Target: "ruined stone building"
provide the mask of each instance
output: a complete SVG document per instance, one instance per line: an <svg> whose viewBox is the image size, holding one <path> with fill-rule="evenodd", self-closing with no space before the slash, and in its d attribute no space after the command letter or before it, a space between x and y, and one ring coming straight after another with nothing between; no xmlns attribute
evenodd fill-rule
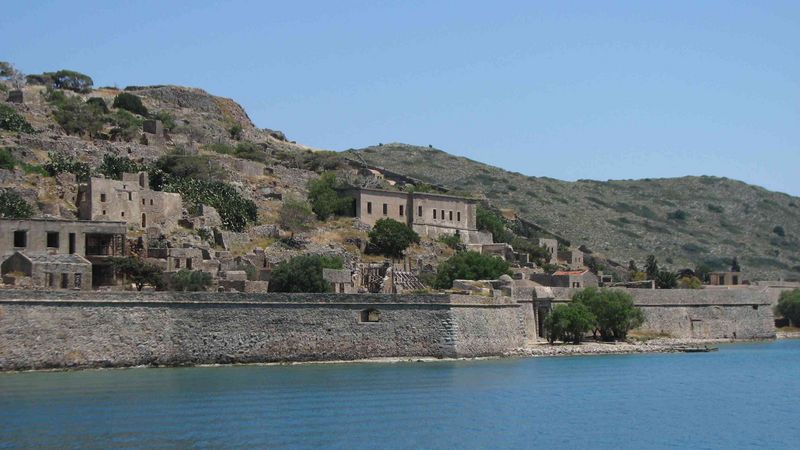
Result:
<svg viewBox="0 0 800 450"><path fill-rule="evenodd" d="M599 282L597 276L587 269L581 270L557 271L551 275L545 274L531 274L531 280L543 286L553 287L574 288L598 287Z"/></svg>
<svg viewBox="0 0 800 450"><path fill-rule="evenodd" d="M3 261L1 271L5 281L13 282L16 277L30 278L30 283L34 286L43 287L88 289L92 287L114 284L114 274L109 264L109 257L126 255L126 224L122 222L96 221L78 221L47 219L22 219L18 220L0 219L0 259Z"/></svg>
<svg viewBox="0 0 800 450"><path fill-rule="evenodd" d="M492 243L491 235L477 230L476 217L477 200L441 194L415 192L411 193L370 189L358 189L349 193L355 200L355 215L364 223L372 226L380 219L389 218L406 224L419 234L433 238L445 235L460 234L464 243Z"/></svg>
<svg viewBox="0 0 800 450"><path fill-rule="evenodd" d="M572 270L579 270L585 268L584 258L584 254L582 251L575 249L565 251L558 251L558 262L567 266Z"/></svg>
<svg viewBox="0 0 800 450"><path fill-rule="evenodd" d="M741 272L711 272L707 275L709 276L709 284L713 286L735 286L741 284L742 280Z"/></svg>
<svg viewBox="0 0 800 450"><path fill-rule="evenodd" d="M544 239L540 238L538 241L538 245L547 249L549 256L546 263L551 264L558 264L558 241L555 239Z"/></svg>
<svg viewBox="0 0 800 450"><path fill-rule="evenodd" d="M145 229L152 227L158 228L163 232L167 232L176 227L182 216L183 209L182 200L180 194L150 190L148 174L144 172L138 173L124 173L121 181L103 178L91 177L89 182L80 186L78 194L78 204L79 218L83 220L104 221L112 220L126 222L130 227Z"/></svg>

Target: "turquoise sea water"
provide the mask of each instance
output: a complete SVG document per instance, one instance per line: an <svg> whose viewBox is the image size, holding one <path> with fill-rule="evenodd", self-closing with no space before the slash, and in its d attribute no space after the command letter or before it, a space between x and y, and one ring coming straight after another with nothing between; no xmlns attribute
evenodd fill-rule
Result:
<svg viewBox="0 0 800 450"><path fill-rule="evenodd" d="M186 447L226 448L247 447L409 448L725 448L800 448L800 340L722 346L720 352L704 354L663 354L384 364L345 364L108 370L38 373L0 374L0 447L139 448Z"/></svg>

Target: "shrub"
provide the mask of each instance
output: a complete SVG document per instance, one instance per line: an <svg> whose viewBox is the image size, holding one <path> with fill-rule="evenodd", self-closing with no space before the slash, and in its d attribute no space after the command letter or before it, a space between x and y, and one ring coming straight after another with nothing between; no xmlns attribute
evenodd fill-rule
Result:
<svg viewBox="0 0 800 450"><path fill-rule="evenodd" d="M129 142L133 140L138 134L143 122L143 120L125 110L118 110L109 118L114 127L111 131L112 138Z"/></svg>
<svg viewBox="0 0 800 450"><path fill-rule="evenodd" d="M334 215L347 215L352 208L353 200L347 197L340 196L337 190L337 182L335 173L331 172L325 172L318 179L308 181L308 199L314 212L320 220L325 220Z"/></svg>
<svg viewBox="0 0 800 450"><path fill-rule="evenodd" d="M173 116L167 111L162 110L155 113L152 117L153 119L160 120L165 130L172 131L176 128L177 124Z"/></svg>
<svg viewBox="0 0 800 450"><path fill-rule="evenodd" d="M231 139L238 140L242 139L243 129L241 125L237 123L237 124L232 125L228 130Z"/></svg>
<svg viewBox="0 0 800 450"><path fill-rule="evenodd" d="M263 148L258 145L251 142L239 142L236 146L233 152L236 157L260 162L266 162L266 154Z"/></svg>
<svg viewBox="0 0 800 450"><path fill-rule="evenodd" d="M167 176L162 188L164 191L180 193L185 203L196 209L202 204L216 208L220 215L223 227L229 230L238 232L243 231L247 223L257 220L257 206L253 201L244 197L232 186L226 183L217 181L209 181L191 178L183 178L175 176Z"/></svg>
<svg viewBox="0 0 800 450"><path fill-rule="evenodd" d="M235 148L225 143L218 142L218 143L205 144L206 149L210 150L216 153L223 154L234 154Z"/></svg>
<svg viewBox="0 0 800 450"><path fill-rule="evenodd" d="M0 149L0 169L13 170L16 165L16 160L8 149L2 148L4 149Z"/></svg>
<svg viewBox="0 0 800 450"><path fill-rule="evenodd" d="M512 237L506 229L504 220L495 214L495 213L479 204L476 210L476 223L478 230L487 231L492 234L494 242L508 242Z"/></svg>
<svg viewBox="0 0 800 450"><path fill-rule="evenodd" d="M800 289L794 289L790 291L785 291L781 293L778 304L776 307L776 312L790 321L793 326L800 326Z"/></svg>
<svg viewBox="0 0 800 450"><path fill-rule="evenodd" d="M15 219L27 218L33 215L33 207L19 195L16 191L9 189L0 190L0 218Z"/></svg>
<svg viewBox="0 0 800 450"><path fill-rule="evenodd" d="M147 108L142 104L141 98L133 94L126 92L122 92L116 96L112 106L115 108L119 108L144 117L148 116Z"/></svg>
<svg viewBox="0 0 800 450"><path fill-rule="evenodd" d="M369 234L369 242L374 251L385 256L392 257L401 257L406 248L413 243L418 243L420 239L418 234L405 224L392 219L385 218L377 220Z"/></svg>
<svg viewBox="0 0 800 450"><path fill-rule="evenodd" d="M281 228L294 232L307 229L314 220L315 216L310 207L305 201L293 198L287 198L283 203L279 216L278 222Z"/></svg>
<svg viewBox="0 0 800 450"><path fill-rule="evenodd" d="M467 251L458 253L447 260L439 264L436 278L434 282L434 287L440 289L447 289L451 288L454 280L459 279L475 280L488 279L495 279L504 274L508 273L510 265L503 259L495 256L485 255L472 251Z"/></svg>
<svg viewBox="0 0 800 450"><path fill-rule="evenodd" d="M91 105L84 102L79 97L68 97L59 91L50 91L45 97L55 109L53 115L55 120L67 134L94 137L103 127L103 114L97 106Z"/></svg>
<svg viewBox="0 0 800 450"><path fill-rule="evenodd" d="M548 340L551 344L557 340L579 344L582 340L585 333L591 330L596 321L595 317L585 304L572 302L574 303L556 305L544 321L544 327L546 331Z"/></svg>
<svg viewBox="0 0 800 450"><path fill-rule="evenodd" d="M124 156L118 156L111 154L105 154L101 164L98 168L98 172L109 178L121 181L123 173L134 173L145 170L145 167L130 159Z"/></svg>
<svg viewBox="0 0 800 450"><path fill-rule="evenodd" d="M163 277L162 270L157 266L142 260L136 257L115 257L110 259L112 267L129 281L135 284L137 290L141 291L144 285L148 284L158 289L162 288L163 282Z"/></svg>
<svg viewBox="0 0 800 450"><path fill-rule="evenodd" d="M90 93L93 85L93 79L87 75L75 71L67 70L60 70L53 73L44 73L43 76L47 80L51 81L53 87L60 89L70 90L81 93Z"/></svg>
<svg viewBox="0 0 800 450"><path fill-rule="evenodd" d="M71 173L75 175L77 180L83 182L88 181L91 175L91 171L89 165L85 163L75 161L74 158L63 153L55 152L48 152L49 161L44 164L43 167L51 177L61 173Z"/></svg>
<svg viewBox="0 0 800 450"><path fill-rule="evenodd" d="M654 255L648 255L646 262L645 271L648 280L655 280L659 272L658 264L656 259Z"/></svg>
<svg viewBox="0 0 800 450"><path fill-rule="evenodd" d="M687 212L680 209L674 211L667 214L667 220L685 221L688 217L688 213Z"/></svg>
<svg viewBox="0 0 800 450"><path fill-rule="evenodd" d="M682 289L702 289L702 283L700 279L695 276L690 276L688 277L682 277L678 282L678 287Z"/></svg>
<svg viewBox="0 0 800 450"><path fill-rule="evenodd" d="M184 268L170 276L170 283L171 289L179 291L190 291L194 292L199 291L205 291L207 287L212 284L212 278L209 273L201 271L194 271Z"/></svg>
<svg viewBox="0 0 800 450"><path fill-rule="evenodd" d="M320 172L336 170L340 168L344 165L345 161L340 153L329 151L315 151L307 153L300 164L300 167L306 170L314 171L320 173Z"/></svg>
<svg viewBox="0 0 800 450"><path fill-rule="evenodd" d="M655 280L656 288L661 289L673 289L678 286L678 282L677 275L671 271L665 270L661 270L656 274Z"/></svg>
<svg viewBox="0 0 800 450"><path fill-rule="evenodd" d="M10 131L28 133L34 133L35 131L33 127L22 116L18 114L14 108L6 105L0 104L0 129Z"/></svg>
<svg viewBox="0 0 800 450"><path fill-rule="evenodd" d="M109 112L109 110L105 101L105 100L99 97L92 97L86 100L86 104L96 109L96 111L102 114L105 114Z"/></svg>
<svg viewBox="0 0 800 450"><path fill-rule="evenodd" d="M608 289L588 288L573 295L573 302L584 304L594 316L596 320L594 325L595 333L599 332L601 338L605 341L622 340L626 338L628 331L641 325L644 321L644 316L641 310L634 306L632 298L628 293L618 290Z"/></svg>
<svg viewBox="0 0 800 450"><path fill-rule="evenodd" d="M439 237L438 241L457 251L462 251L466 248L459 234L446 234Z"/></svg>
<svg viewBox="0 0 800 450"><path fill-rule="evenodd" d="M775 226L772 231L773 231L773 233L781 237L785 237L785 231L783 227L781 226Z"/></svg>
<svg viewBox="0 0 800 450"><path fill-rule="evenodd" d="M269 292L292 292L296 293L307 292L314 293L331 291L331 285L323 279L322 268L342 269L342 261L337 258L331 258L318 255L302 255L276 265L271 274L269 288Z"/></svg>
<svg viewBox="0 0 800 450"><path fill-rule="evenodd" d="M170 176L173 178L190 178L202 180L211 180L218 176L218 170L212 163L211 159L205 156L189 155L185 155L181 154L181 150L176 150L161 157L153 163L153 170L151 173L151 186L155 189L160 190L165 181L165 176Z"/></svg>

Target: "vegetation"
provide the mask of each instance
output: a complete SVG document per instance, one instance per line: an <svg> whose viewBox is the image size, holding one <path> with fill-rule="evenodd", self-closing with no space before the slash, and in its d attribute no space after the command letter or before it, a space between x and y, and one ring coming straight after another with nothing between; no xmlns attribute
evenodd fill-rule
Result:
<svg viewBox="0 0 800 450"><path fill-rule="evenodd" d="M325 220L330 217L336 215L346 215L351 211L353 202L350 198L341 196L337 190L339 186L334 172L324 172L319 178L308 182L308 197L312 210L320 220Z"/></svg>
<svg viewBox="0 0 800 450"><path fill-rule="evenodd" d="M237 123L231 126L228 131L231 139L237 140L241 140L242 137L243 129L241 125Z"/></svg>
<svg viewBox="0 0 800 450"><path fill-rule="evenodd" d="M466 248L465 244L463 243L460 234L446 234L439 237L438 241L457 251L464 251Z"/></svg>
<svg viewBox="0 0 800 450"><path fill-rule="evenodd" d="M476 210L476 224L478 229L482 231L487 231L491 233L495 242L507 242L510 238L509 233L506 229L504 220L498 216L491 210L479 204Z"/></svg>
<svg viewBox="0 0 800 450"><path fill-rule="evenodd" d="M282 229L294 232L306 230L315 219L315 216L307 202L292 197L284 199L279 216L278 223Z"/></svg>
<svg viewBox="0 0 800 450"><path fill-rule="evenodd" d="M50 80L53 88L71 90L80 93L86 93L91 92L93 84L92 78L79 72L68 70L60 70L56 72L48 72L43 74L44 78Z"/></svg>
<svg viewBox="0 0 800 450"><path fill-rule="evenodd" d="M160 157L153 165L153 169L150 174L150 184L154 189L159 190L163 184L165 184L168 178L189 178L203 180L213 180L218 173L217 168L213 163L211 159L205 156L189 155L182 154L182 149L179 148L171 152Z"/></svg>
<svg viewBox="0 0 800 450"><path fill-rule="evenodd" d="M800 289L794 289L790 291L785 291L781 293L778 304L776 307L776 312L785 318L789 320L792 325L796 327L800 327Z"/></svg>
<svg viewBox="0 0 800 450"><path fill-rule="evenodd" d="M50 176L54 176L60 173L71 173L75 175L77 180L81 182L85 182L88 181L91 175L91 171L90 166L86 163L76 161L74 158L63 153L57 152L49 152L48 154L49 160L42 166Z"/></svg>
<svg viewBox="0 0 800 450"><path fill-rule="evenodd" d="M385 218L377 220L369 234L369 243L371 247L371 251L389 257L401 257L403 253L411 244L419 242L420 238L418 234L405 224L389 218Z"/></svg>
<svg viewBox="0 0 800 450"><path fill-rule="evenodd" d="M161 110L163 111L159 111L152 115L152 119L160 120L165 130L169 132L173 131L177 126L177 124L173 116L167 111Z"/></svg>
<svg viewBox="0 0 800 450"><path fill-rule="evenodd" d="M646 276L648 280L655 280L659 273L659 269L657 261L654 255L651 254L647 257L645 269Z"/></svg>
<svg viewBox="0 0 800 450"><path fill-rule="evenodd" d="M112 266L116 272L124 276L126 280L135 284L137 290L141 291L145 285L150 285L158 289L163 288L163 274L161 269L157 266L142 260L136 257L115 257L110 260Z"/></svg>
<svg viewBox="0 0 800 450"><path fill-rule="evenodd" d="M582 340L585 333L591 330L596 321L595 317L585 304L573 302L572 303L556 305L544 320L544 327L546 331L548 340L551 344L558 340L575 344L579 344Z"/></svg>
<svg viewBox="0 0 800 450"><path fill-rule="evenodd" d="M477 280L486 279L496 279L509 271L509 263L501 258L489 255L485 255L472 251L464 251L456 254L445 261L439 264L433 286L438 289L447 289L452 288L453 281L457 279Z"/></svg>
<svg viewBox="0 0 800 450"><path fill-rule="evenodd" d="M342 269L342 261L337 258L331 258L318 255L302 255L290 259L277 265L272 272L269 285L269 292L285 292L302 293L306 292L315 293L332 291L329 283L323 279L322 268Z"/></svg>
<svg viewBox="0 0 800 450"><path fill-rule="evenodd" d="M184 268L171 275L170 282L171 289L179 291L189 291L193 292L200 291L205 291L207 287L211 286L212 282L212 278L209 273L201 271L194 271Z"/></svg>
<svg viewBox="0 0 800 450"><path fill-rule="evenodd" d="M123 173L134 173L145 170L147 169L138 163L124 156L118 156L108 153L103 156L102 164L97 169L98 173L99 173L110 179L121 180Z"/></svg>
<svg viewBox="0 0 800 450"><path fill-rule="evenodd" d="M169 177L162 187L163 191L181 193L184 202L196 208L203 204L216 208L220 215L223 227L229 230L239 232L243 231L247 223L255 222L257 218L257 205L251 200L246 198L232 186L224 182L212 181L190 178Z"/></svg>
<svg viewBox="0 0 800 450"><path fill-rule="evenodd" d="M678 287L682 289L702 289L702 281L698 277L694 276L688 276L686 277L681 277L678 281Z"/></svg>
<svg viewBox="0 0 800 450"><path fill-rule="evenodd" d="M99 106L97 101L87 102L83 102L78 96L68 96L62 91L50 88L43 94L45 99L54 108L53 115L55 120L67 134L92 137L96 136L103 127L104 123L104 110Z"/></svg>
<svg viewBox="0 0 800 450"><path fill-rule="evenodd" d="M741 270L741 268L738 262L738 258L736 257L735 257L732 259L730 271L731 270L733 272L740 272Z"/></svg>
<svg viewBox="0 0 800 450"><path fill-rule="evenodd" d="M118 108L144 117L148 117L148 110L143 104L141 98L134 94L127 92L122 92L116 96L112 105L114 108Z"/></svg>
<svg viewBox="0 0 800 450"><path fill-rule="evenodd" d="M593 327L595 335L599 334L603 341L625 340L627 335L628 331L641 325L644 321L644 316L640 309L634 306L632 298L629 294L623 291L610 289L588 288L573 295L573 302L584 304L596 319Z"/></svg>
<svg viewBox="0 0 800 450"><path fill-rule="evenodd" d="M16 165L16 160L8 149L2 148L0 151L0 169L13 170Z"/></svg>
<svg viewBox="0 0 800 450"><path fill-rule="evenodd" d="M675 289L678 285L678 279L676 274L670 271L666 270L661 270L656 274L655 280L656 288L661 289Z"/></svg>
<svg viewBox="0 0 800 450"><path fill-rule="evenodd" d="M9 189L0 190L0 218L11 219L16 219L27 218L33 215L33 207L19 195L15 190Z"/></svg>
<svg viewBox="0 0 800 450"><path fill-rule="evenodd" d="M0 104L0 130L28 133L34 133L35 131L33 127L22 116L18 114L14 108L6 105Z"/></svg>
<svg viewBox="0 0 800 450"><path fill-rule="evenodd" d="M110 116L108 120L112 123L111 136L114 139L129 142L136 138L143 123L143 120L125 110L117 110L114 114Z"/></svg>
<svg viewBox="0 0 800 450"><path fill-rule="evenodd" d="M100 97L92 97L86 100L86 104L94 108L102 114L108 114L109 110L105 101L105 100Z"/></svg>

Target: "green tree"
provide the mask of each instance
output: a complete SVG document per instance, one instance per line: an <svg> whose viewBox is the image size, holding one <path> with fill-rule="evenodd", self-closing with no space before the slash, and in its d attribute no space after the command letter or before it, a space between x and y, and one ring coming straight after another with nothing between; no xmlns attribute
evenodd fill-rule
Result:
<svg viewBox="0 0 800 450"><path fill-rule="evenodd" d="M789 320L792 325L796 327L800 326L800 289L794 289L790 291L785 291L781 293L778 304L775 309L778 314Z"/></svg>
<svg viewBox="0 0 800 450"><path fill-rule="evenodd" d="M122 173L135 173L146 169L145 167L125 156L118 156L108 153L103 155L103 159L101 164L98 168L98 172L111 179L122 180Z"/></svg>
<svg viewBox="0 0 800 450"><path fill-rule="evenodd" d="M33 127L22 116L18 114L14 108L6 105L0 104L0 130L3 130L26 133L34 133L35 131Z"/></svg>
<svg viewBox="0 0 800 450"><path fill-rule="evenodd" d="M574 303L556 305L544 321L544 327L546 331L548 340L551 344L558 340L575 344L579 344L582 340L585 333L591 330L596 320L595 316L592 313L584 304L573 302Z"/></svg>
<svg viewBox="0 0 800 450"><path fill-rule="evenodd" d="M281 228L293 232L302 231L308 229L315 219L315 216L310 207L305 201L290 197L284 200L283 204L280 211L278 222Z"/></svg>
<svg viewBox="0 0 800 450"><path fill-rule="evenodd" d="M476 209L476 224L478 229L482 231L487 231L492 234L494 242L508 242L512 236L506 229L504 220L488 209L479 204Z"/></svg>
<svg viewBox="0 0 800 450"><path fill-rule="evenodd" d="M659 269L657 261L654 255L648 255L646 262L645 270L648 280L655 280L659 272Z"/></svg>
<svg viewBox="0 0 800 450"><path fill-rule="evenodd" d="M678 279L676 274L670 271L666 270L661 270L656 274L655 280L656 288L661 289L675 289L678 285Z"/></svg>
<svg viewBox="0 0 800 450"><path fill-rule="evenodd" d="M119 108L144 117L148 117L148 110L143 104L141 98L133 94L126 92L122 92L116 96L112 105L115 108Z"/></svg>
<svg viewBox="0 0 800 450"><path fill-rule="evenodd" d="M435 281L433 286L438 289L447 289L451 288L454 280L459 279L473 280L490 279L496 279L502 275L508 273L510 267L509 263L501 258L489 255L484 255L473 251L459 252L447 260L439 264Z"/></svg>
<svg viewBox="0 0 800 450"><path fill-rule="evenodd" d="M14 170L16 164L16 160L8 149L2 148L0 151L0 169Z"/></svg>
<svg viewBox="0 0 800 450"><path fill-rule="evenodd" d="M172 289L178 291L189 291L193 292L200 291L205 291L207 287L211 286L212 282L212 278L209 273L201 271L194 271L184 268L171 275L170 284Z"/></svg>
<svg viewBox="0 0 800 450"><path fill-rule="evenodd" d="M460 234L444 234L439 237L438 241L457 251L463 251L467 248L462 241Z"/></svg>
<svg viewBox="0 0 800 450"><path fill-rule="evenodd" d="M152 115L153 119L160 120L165 130L169 131L173 131L177 126L177 124L173 116L167 111L161 110Z"/></svg>
<svg viewBox="0 0 800 450"><path fill-rule="evenodd" d="M15 191L11 189L2 189L0 192L0 218L11 219L29 218L33 213L33 207L26 201Z"/></svg>
<svg viewBox="0 0 800 450"><path fill-rule="evenodd" d="M322 268L342 269L342 261L337 258L333 258L316 255L302 255L290 259L277 265L270 275L269 292L312 293L327 292L331 291L331 286L323 277Z"/></svg>
<svg viewBox="0 0 800 450"><path fill-rule="evenodd" d="M136 138L143 123L143 120L127 111L121 109L114 112L109 118L110 122L114 125L110 132L113 139L127 142L131 142Z"/></svg>
<svg viewBox="0 0 800 450"><path fill-rule="evenodd" d="M351 209L353 200L347 197L340 196L337 190L338 185L335 172L325 172L317 179L308 181L308 198L314 212L320 220L325 220L334 215L346 215Z"/></svg>
<svg viewBox="0 0 800 450"><path fill-rule="evenodd" d="M243 130L242 126L238 123L231 126L228 131L229 131L230 138L235 140L239 140L242 138Z"/></svg>
<svg viewBox="0 0 800 450"><path fill-rule="evenodd" d="M91 175L91 171L90 167L87 163L79 162L72 157L60 152L49 152L48 154L49 160L42 166L50 176L54 176L60 173L71 173L75 175L77 180L83 182L88 181Z"/></svg>
<svg viewBox="0 0 800 450"><path fill-rule="evenodd" d="M150 285L158 289L162 288L163 284L163 272L159 267L135 257L113 257L110 261L113 268L117 273L125 277L126 280L135 284L137 290L141 291L145 285Z"/></svg>
<svg viewBox="0 0 800 450"><path fill-rule="evenodd" d="M97 112L101 114L105 114L109 112L107 105L104 99L100 97L92 97L86 100L86 104L96 109Z"/></svg>
<svg viewBox="0 0 800 450"><path fill-rule="evenodd" d="M690 276L688 277L681 277L678 282L678 287L682 289L702 289L702 283L700 279L694 276Z"/></svg>
<svg viewBox="0 0 800 450"><path fill-rule="evenodd" d="M611 289L588 288L573 295L573 302L584 304L594 316L596 320L594 327L596 332L600 334L601 339L605 341L624 340L627 336L628 331L641 325L644 321L644 316L641 310L634 306L632 298L629 294L621 290Z"/></svg>
<svg viewBox="0 0 800 450"><path fill-rule="evenodd" d="M49 95L48 99L54 108L53 115L55 120L67 134L74 135L94 137L103 127L103 112L95 105L85 103L78 97L65 97L61 91L50 91L53 93L58 93Z"/></svg>
<svg viewBox="0 0 800 450"><path fill-rule="evenodd" d="M389 218L385 218L377 220L369 234L369 242L371 246L377 253L390 257L401 257L404 251L413 243L418 243L420 239L418 234L405 224Z"/></svg>
<svg viewBox="0 0 800 450"><path fill-rule="evenodd" d="M91 92L93 84L92 78L87 75L75 71L67 70L60 70L53 73L46 73L42 75L50 79L54 88L70 90L81 93L86 93Z"/></svg>

